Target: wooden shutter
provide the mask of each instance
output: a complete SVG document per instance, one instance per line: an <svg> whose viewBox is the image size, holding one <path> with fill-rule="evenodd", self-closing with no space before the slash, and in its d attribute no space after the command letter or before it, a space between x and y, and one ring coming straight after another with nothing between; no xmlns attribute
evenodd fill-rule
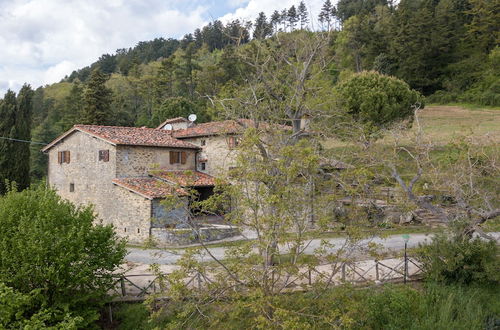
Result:
<svg viewBox="0 0 500 330"><path fill-rule="evenodd" d="M63 152L59 151L58 154L58 163L61 164L62 164L63 160Z"/></svg>
<svg viewBox="0 0 500 330"><path fill-rule="evenodd" d="M235 138L234 136L230 136L228 140L228 147L231 149L235 147Z"/></svg>
<svg viewBox="0 0 500 330"><path fill-rule="evenodd" d="M186 164L187 155L185 151L183 151L179 154L181 154L181 164Z"/></svg>
<svg viewBox="0 0 500 330"><path fill-rule="evenodd" d="M170 150L169 155L170 164L174 164L174 154L175 154L172 150L171 152Z"/></svg>
<svg viewBox="0 0 500 330"><path fill-rule="evenodd" d="M65 162L69 164L70 162L70 151L65 151L65 155L64 159L65 157Z"/></svg>
<svg viewBox="0 0 500 330"><path fill-rule="evenodd" d="M109 160L109 150L99 150L99 161L101 161L108 162Z"/></svg>

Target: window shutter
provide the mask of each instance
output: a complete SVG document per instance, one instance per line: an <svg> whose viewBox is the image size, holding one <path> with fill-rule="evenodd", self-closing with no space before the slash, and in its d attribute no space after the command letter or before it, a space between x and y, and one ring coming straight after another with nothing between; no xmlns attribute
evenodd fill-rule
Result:
<svg viewBox="0 0 500 330"><path fill-rule="evenodd" d="M69 164L70 162L70 151L65 151L65 162Z"/></svg>
<svg viewBox="0 0 500 330"><path fill-rule="evenodd" d="M104 153L104 160L105 162L109 162L109 150L105 150Z"/></svg>
<svg viewBox="0 0 500 330"><path fill-rule="evenodd" d="M63 159L63 152L59 151L58 154L58 163L61 164L62 164L63 160L62 157Z"/></svg>
<svg viewBox="0 0 500 330"><path fill-rule="evenodd" d="M181 164L186 164L187 155L185 151L182 151L181 154Z"/></svg>
<svg viewBox="0 0 500 330"><path fill-rule="evenodd" d="M169 155L170 164L174 164L174 156L175 154L172 150L171 152L170 150Z"/></svg>
<svg viewBox="0 0 500 330"><path fill-rule="evenodd" d="M229 139L228 143L228 147L231 149L235 147L235 140L234 136L230 136Z"/></svg>

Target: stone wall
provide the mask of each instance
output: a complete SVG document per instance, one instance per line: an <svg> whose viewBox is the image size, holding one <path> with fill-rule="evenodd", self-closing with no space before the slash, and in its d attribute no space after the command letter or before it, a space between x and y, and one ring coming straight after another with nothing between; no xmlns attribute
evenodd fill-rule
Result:
<svg viewBox="0 0 500 330"><path fill-rule="evenodd" d="M200 161L198 161L198 168L197 170L213 176L218 176L226 171L235 163L236 151L228 148L227 136L210 136L208 137L198 137L181 139L185 141L201 147L202 151L198 155L198 160L203 159L207 160L205 170L201 170ZM205 144L203 147L201 141L205 140Z"/></svg>
<svg viewBox="0 0 500 330"><path fill-rule="evenodd" d="M150 169L157 166L171 170L195 170L195 162L196 150L190 149L167 148L135 146L117 146L116 157L116 177L120 178L125 177L140 177L147 176ZM170 164L170 151L183 151L187 153L186 164Z"/></svg>
<svg viewBox="0 0 500 330"><path fill-rule="evenodd" d="M81 132L76 131L48 151L48 184L55 189L61 197L68 200L77 205L87 205L92 204L99 220L104 224L113 224L118 235L122 237L128 237L131 243L140 243L149 237L152 210L151 201L126 189L115 185L111 182L116 176L116 147L109 143ZM70 151L70 162L58 164L58 151ZM109 162L99 161L99 150L109 150ZM74 191L70 193L70 184L74 184Z"/></svg>
<svg viewBox="0 0 500 330"><path fill-rule="evenodd" d="M152 238L154 239L159 246L178 246L195 244L199 243L199 238L196 234L196 232L190 229L180 229L158 228L152 228L151 233ZM224 225L207 225L199 228L198 231L203 242L215 241L237 236L241 234L240 230L237 227Z"/></svg>
<svg viewBox="0 0 500 330"><path fill-rule="evenodd" d="M105 224L110 223L110 216L114 213L113 200L113 196L114 186L111 181L115 178L116 170L115 164L116 156L116 148L111 144L78 131L76 131L50 149L48 155L48 183L58 192L60 196L72 202L77 205L84 205L93 204L99 217ZM70 163L58 163L58 151L70 151ZM99 161L99 150L109 150L109 162ZM74 187L74 192L69 191L72 183Z"/></svg>
<svg viewBox="0 0 500 330"><path fill-rule="evenodd" d="M153 228L163 228L167 227L178 228L182 228L187 226L186 222L187 218L186 209L183 207L171 210L166 209L161 203L161 199L156 199L152 201L152 224L151 224ZM188 204L188 200L186 199L185 203Z"/></svg>
<svg viewBox="0 0 500 330"><path fill-rule="evenodd" d="M114 225L116 233L121 237L126 237L130 243L136 243L140 244L149 238L152 220L152 201L144 197L119 186L114 185L113 194L108 198L104 198L97 203L103 203L112 210L109 216L109 221Z"/></svg>

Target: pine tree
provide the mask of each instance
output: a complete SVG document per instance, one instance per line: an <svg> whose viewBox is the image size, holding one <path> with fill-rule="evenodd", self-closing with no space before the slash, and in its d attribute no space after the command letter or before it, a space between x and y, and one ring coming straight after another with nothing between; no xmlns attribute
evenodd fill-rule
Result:
<svg viewBox="0 0 500 330"><path fill-rule="evenodd" d="M29 141L31 140L31 120L33 105L33 98L34 92L29 84L25 84L18 93L17 100L17 109L15 121L15 138L20 140ZM23 190L29 187L30 181L30 143L18 142L14 144L15 152L14 158L16 163L14 176L10 179L17 183L17 187L19 190Z"/></svg>
<svg viewBox="0 0 500 330"><path fill-rule="evenodd" d="M298 15L300 23L300 28L301 30L305 28L309 22L308 13L306 6L304 2L305 1L301 1L298 7Z"/></svg>
<svg viewBox="0 0 500 330"><path fill-rule="evenodd" d="M294 30L296 25L299 20L299 18L297 12L297 11L294 5L292 5L289 9L287 13L287 17L291 32L292 31Z"/></svg>
<svg viewBox="0 0 500 330"><path fill-rule="evenodd" d="M264 12L260 12L255 22L254 29L253 38L256 39L264 39L272 33L270 24L267 22L267 18Z"/></svg>
<svg viewBox="0 0 500 330"><path fill-rule="evenodd" d="M6 180L13 180L16 165L15 152L15 142L7 139L14 138L15 131L17 104L15 92L8 90L5 95L3 101L0 102L0 181L0 194L4 194L7 189L6 184Z"/></svg>
<svg viewBox="0 0 500 330"><path fill-rule="evenodd" d="M280 13L276 10L272 14L270 22L274 32L275 34L278 30L278 27L281 21L281 17Z"/></svg>
<svg viewBox="0 0 500 330"><path fill-rule="evenodd" d="M322 24L326 24L328 32L330 29L330 27L332 19L332 8L334 8L331 3L330 0L326 0L323 5L319 15L318 19Z"/></svg>
<svg viewBox="0 0 500 330"><path fill-rule="evenodd" d="M283 31L287 31L286 30L288 19L288 13L286 9L283 9L281 12L280 16L281 20L280 21L282 25L283 29Z"/></svg>
<svg viewBox="0 0 500 330"><path fill-rule="evenodd" d="M68 130L70 127L78 123L82 115L83 101L83 89L80 82L77 79L73 84L69 94L64 100L64 105L62 113L62 117L60 122L61 130L64 131Z"/></svg>
<svg viewBox="0 0 500 330"><path fill-rule="evenodd" d="M81 123L85 124L102 125L108 124L110 120L112 97L112 91L105 84L108 78L107 76L102 73L99 69L92 70L92 72L86 87L84 91L83 98L84 107L83 107Z"/></svg>

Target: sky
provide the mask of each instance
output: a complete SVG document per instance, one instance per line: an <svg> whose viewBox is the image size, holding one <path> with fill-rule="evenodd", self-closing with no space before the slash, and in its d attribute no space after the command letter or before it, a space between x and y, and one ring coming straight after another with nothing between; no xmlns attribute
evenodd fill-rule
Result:
<svg viewBox="0 0 500 330"><path fill-rule="evenodd" d="M269 18L273 11L298 5L301 0L193 0L189 1L179 0L0 0L0 99L9 88L17 92L24 83L28 83L34 88L59 81L74 70L84 67L96 61L104 53L113 54L117 49L133 47L139 42L161 37L166 38L178 38L199 28L216 19L226 22L235 19L254 21L260 11L264 11ZM306 0L305 3L314 19L318 13L324 0Z"/></svg>

